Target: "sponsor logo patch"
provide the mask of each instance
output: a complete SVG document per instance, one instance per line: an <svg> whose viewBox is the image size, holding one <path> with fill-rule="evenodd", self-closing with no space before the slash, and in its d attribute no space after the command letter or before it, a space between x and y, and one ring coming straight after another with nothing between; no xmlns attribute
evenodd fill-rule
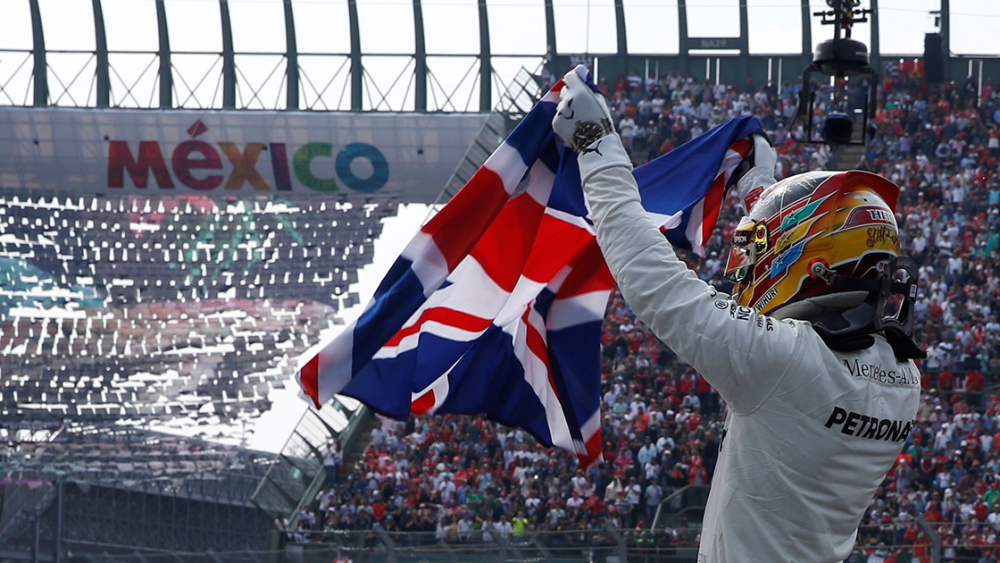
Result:
<svg viewBox="0 0 1000 563"><path fill-rule="evenodd" d="M871 206L862 206L853 209L843 227L848 228L863 225L879 224L880 225L895 225L894 217L891 211L881 207Z"/></svg>
<svg viewBox="0 0 1000 563"><path fill-rule="evenodd" d="M839 427L842 434L868 439L898 442L905 440L909 434L912 427L912 421L904 420L881 419L877 417L869 416L835 406L825 425L826 428Z"/></svg>
<svg viewBox="0 0 1000 563"><path fill-rule="evenodd" d="M896 246L899 246L899 239L898 235L893 228L886 226L878 226L874 227L868 227L867 234L866 246L870 248L874 247L877 244L883 244L887 241Z"/></svg>
<svg viewBox="0 0 1000 563"><path fill-rule="evenodd" d="M867 364L861 362L856 358L852 361L845 359L843 361L845 366L853 377L867 378L880 383L884 383L893 385L916 386L920 386L920 376L915 370L908 366L904 366L898 369L886 369L877 364Z"/></svg>
<svg viewBox="0 0 1000 563"><path fill-rule="evenodd" d="M759 313L765 307L777 296L777 289L773 287L767 291L753 306L755 313Z"/></svg>

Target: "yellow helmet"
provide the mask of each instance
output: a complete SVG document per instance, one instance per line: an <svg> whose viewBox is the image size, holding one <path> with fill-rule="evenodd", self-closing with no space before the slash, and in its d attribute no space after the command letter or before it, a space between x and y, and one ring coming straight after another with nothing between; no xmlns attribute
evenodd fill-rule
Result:
<svg viewBox="0 0 1000 563"><path fill-rule="evenodd" d="M735 229L725 276L734 283L734 299L742 305L777 318L792 318L811 321L825 338L878 332L891 325L910 339L912 302L916 295L916 276L912 261L900 255L900 240L894 212L900 188L886 178L867 172L845 172L814 172L793 176L766 188ZM893 295L903 295L904 299L894 299Z"/></svg>

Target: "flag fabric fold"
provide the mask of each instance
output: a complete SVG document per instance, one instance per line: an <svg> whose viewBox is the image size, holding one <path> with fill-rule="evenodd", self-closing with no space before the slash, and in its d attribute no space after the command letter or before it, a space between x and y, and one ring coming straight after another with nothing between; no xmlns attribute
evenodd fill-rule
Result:
<svg viewBox="0 0 1000 563"><path fill-rule="evenodd" d="M639 186L643 205L673 244L704 256L704 246L715 227L733 172L752 147L751 133L764 133L760 121L751 116L731 119L649 163L634 169L634 176Z"/></svg>
<svg viewBox="0 0 1000 563"><path fill-rule="evenodd" d="M398 419L433 413L486 414L490 419L527 430L543 443L572 451L585 466L601 459L600 416L600 334L605 307L614 283L597 245L583 195L575 153L563 147L550 127L562 85L561 80L543 97L472 178L412 239L385 277L363 314L302 367L297 376L303 391L317 408L338 393L354 397L383 415ZM644 205L674 244L699 251L710 234L723 200L729 176L751 145L742 138L761 127L753 118L731 121L635 171Z"/></svg>

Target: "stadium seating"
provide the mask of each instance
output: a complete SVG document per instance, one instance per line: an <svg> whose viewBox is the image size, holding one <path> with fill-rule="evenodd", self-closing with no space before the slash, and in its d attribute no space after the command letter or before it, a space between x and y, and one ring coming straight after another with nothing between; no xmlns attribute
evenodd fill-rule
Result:
<svg viewBox="0 0 1000 563"><path fill-rule="evenodd" d="M373 242L381 233L381 219L395 214L399 196L388 194L337 194L326 197L300 196L209 199L201 196L81 195L0 193L0 410L5 418L99 421L169 419L184 416L199 420L215 417L230 421L252 418L269 409L268 393L294 372L294 359L317 341L321 330L341 321L336 312L359 302L356 294L347 290L358 280L358 270L372 261Z"/></svg>

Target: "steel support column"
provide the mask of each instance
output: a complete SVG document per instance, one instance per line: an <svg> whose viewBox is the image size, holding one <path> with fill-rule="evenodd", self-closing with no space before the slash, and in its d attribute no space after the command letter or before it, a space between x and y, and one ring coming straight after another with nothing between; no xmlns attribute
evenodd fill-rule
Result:
<svg viewBox="0 0 1000 563"><path fill-rule="evenodd" d="M223 108L232 109L236 108L236 79L235 58L230 15L228 5L228 0L219 0L220 6L223 50L222 54L223 58Z"/></svg>
<svg viewBox="0 0 1000 563"><path fill-rule="evenodd" d="M546 39L546 48L547 62L552 62L557 54L554 8L553 0L544 0L545 19Z"/></svg>
<svg viewBox="0 0 1000 563"><path fill-rule="evenodd" d="M745 86L749 77L749 41L748 18L748 6L745 0L739 3L740 33L739 44L740 48L739 63L739 74L742 85L740 87Z"/></svg>
<svg viewBox="0 0 1000 563"><path fill-rule="evenodd" d="M33 47L32 51L34 61L33 78L34 88L33 105L39 107L48 106L47 63L43 29L38 0L29 0L33 40Z"/></svg>
<svg viewBox="0 0 1000 563"><path fill-rule="evenodd" d="M950 0L941 0L940 9L940 30L942 41L942 48L944 52L943 63L943 72L946 83L951 80L950 67L951 56L950 41Z"/></svg>
<svg viewBox="0 0 1000 563"><path fill-rule="evenodd" d="M56 513L55 538L55 550L54 557L55 563L61 563L62 559L63 520L64 504L64 486L63 482L60 478L56 483L57 504Z"/></svg>
<svg viewBox="0 0 1000 563"><path fill-rule="evenodd" d="M292 110L299 109L299 99L300 77L294 17L291 0L284 0L285 34L286 32L286 109Z"/></svg>
<svg viewBox="0 0 1000 563"><path fill-rule="evenodd" d="M415 38L415 67L414 76L415 84L414 88L415 102L415 111L422 112L427 111L427 58L425 42L425 30L422 15L422 9L421 0L413 0L413 11Z"/></svg>
<svg viewBox="0 0 1000 563"><path fill-rule="evenodd" d="M361 111L363 106L363 72L361 50L360 29L357 6L357 0L348 0L350 35L351 84L351 111Z"/></svg>
<svg viewBox="0 0 1000 563"><path fill-rule="evenodd" d="M614 0L616 27L617 51L617 65L619 72L627 74L628 58L627 36L624 11L623 0ZM643 76L644 81L647 76Z"/></svg>
<svg viewBox="0 0 1000 563"><path fill-rule="evenodd" d="M478 4L479 16L480 40L480 105L479 112L488 113L492 111L492 103L491 99L492 89L492 71L490 41L487 5L485 1L481 0Z"/></svg>
<svg viewBox="0 0 1000 563"><path fill-rule="evenodd" d="M162 109L168 109L172 107L172 72L171 55L167 20L165 11L164 0L156 0L156 4L159 44L158 52L159 66L159 107Z"/></svg>
<svg viewBox="0 0 1000 563"><path fill-rule="evenodd" d="M42 517L42 513L39 509L35 514L33 520L33 538L32 559L33 563L39 563L41 554L40 553L40 541L41 531L40 522Z"/></svg>
<svg viewBox="0 0 1000 563"><path fill-rule="evenodd" d="M801 0L801 15L802 37L802 69L808 67L812 62L812 55L813 49L811 29L811 13L809 0Z"/></svg>
<svg viewBox="0 0 1000 563"><path fill-rule="evenodd" d="M686 8L686 0L677 0L679 44L678 58L679 74L684 75L688 70L688 58L690 47L690 40L688 30L688 24ZM809 0L801 0L807 4Z"/></svg>
<svg viewBox="0 0 1000 563"><path fill-rule="evenodd" d="M871 38L870 47L870 65L881 74L880 59L880 36L879 23L878 0L870 0L870 7L872 11L870 15Z"/></svg>
<svg viewBox="0 0 1000 563"><path fill-rule="evenodd" d="M105 108L110 106L110 76L107 40L101 0L92 0L95 27L96 57L96 106Z"/></svg>

